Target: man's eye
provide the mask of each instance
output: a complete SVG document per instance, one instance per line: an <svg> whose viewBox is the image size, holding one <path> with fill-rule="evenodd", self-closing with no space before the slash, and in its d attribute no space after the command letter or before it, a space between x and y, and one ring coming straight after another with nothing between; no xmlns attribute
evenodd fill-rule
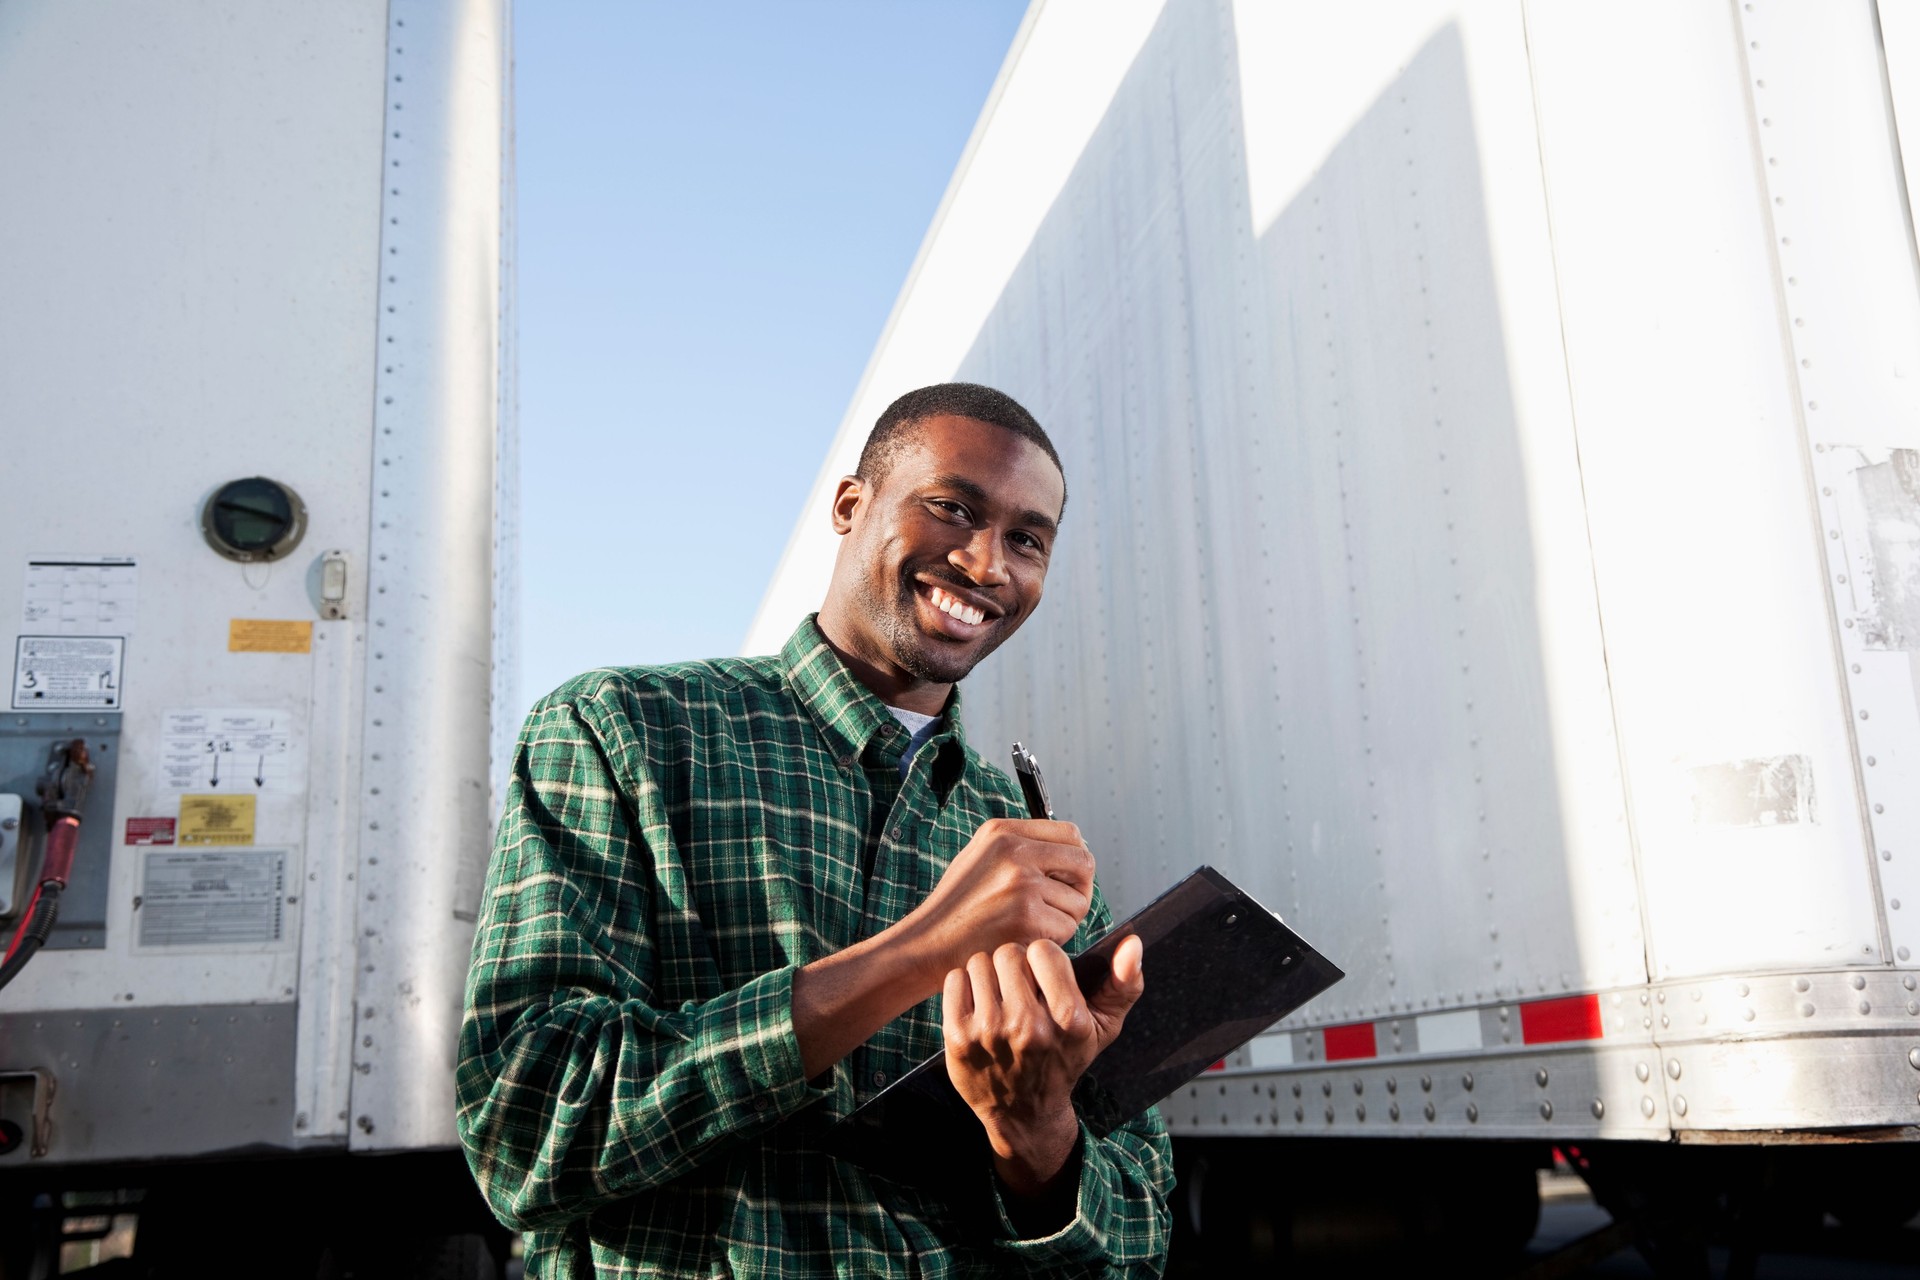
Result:
<svg viewBox="0 0 1920 1280"><path fill-rule="evenodd" d="M929 504L945 513L964 519L968 517L970 513L962 504L950 500L932 499Z"/></svg>
<svg viewBox="0 0 1920 1280"><path fill-rule="evenodd" d="M1028 533L1016 532L1010 536L1015 543L1035 552L1044 552L1045 548L1039 539Z"/></svg>

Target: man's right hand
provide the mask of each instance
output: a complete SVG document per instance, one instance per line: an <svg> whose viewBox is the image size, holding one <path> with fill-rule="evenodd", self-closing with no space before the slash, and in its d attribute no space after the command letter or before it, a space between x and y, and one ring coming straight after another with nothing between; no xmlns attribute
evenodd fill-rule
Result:
<svg viewBox="0 0 1920 1280"><path fill-rule="evenodd" d="M992 819L983 824L948 867L927 899L901 922L901 929L919 940L920 959L929 966L936 988L948 971L964 964L969 956L1013 943L1023 947L1039 938L1063 945L1073 937L1091 904L1095 864L1076 824L1049 820Z"/></svg>
<svg viewBox="0 0 1920 1280"><path fill-rule="evenodd" d="M950 864L926 900L892 927L801 968L794 978L792 1015L806 1075L812 1079L854 1050L885 1023L941 990L947 974L978 952L992 953L1005 943L1024 947L1040 938L1062 945L1071 939L1090 907L1095 863L1075 824L1054 821L993 819L984 823Z"/></svg>

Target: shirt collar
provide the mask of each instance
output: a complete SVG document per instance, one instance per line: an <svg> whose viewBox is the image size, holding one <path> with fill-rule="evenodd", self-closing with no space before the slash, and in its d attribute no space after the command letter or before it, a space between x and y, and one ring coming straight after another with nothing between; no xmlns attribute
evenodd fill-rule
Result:
<svg viewBox="0 0 1920 1280"><path fill-rule="evenodd" d="M857 679L828 644L817 623L817 614L810 614L797 626L780 653L789 685L816 722L835 759L848 768L861 757L879 733L900 738L895 748L905 745L906 732L879 697ZM964 738L960 726L960 690L955 686L944 710L945 724L935 736L936 742L948 736L964 750Z"/></svg>

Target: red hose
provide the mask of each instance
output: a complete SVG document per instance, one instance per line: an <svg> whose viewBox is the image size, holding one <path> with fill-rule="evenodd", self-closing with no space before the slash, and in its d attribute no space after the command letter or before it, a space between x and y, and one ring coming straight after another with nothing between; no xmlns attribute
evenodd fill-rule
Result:
<svg viewBox="0 0 1920 1280"><path fill-rule="evenodd" d="M58 915L60 900L70 878L80 818L95 771L83 738L53 744L45 775L35 784L48 830L40 877L24 912L20 916L4 956L0 956L0 987L6 986L49 939Z"/></svg>
<svg viewBox="0 0 1920 1280"><path fill-rule="evenodd" d="M29 936L31 923L41 899L41 887L36 886L24 910L20 915L12 939L0 961L0 967L11 961L25 939Z"/></svg>
<svg viewBox="0 0 1920 1280"><path fill-rule="evenodd" d="M78 816L62 816L53 820L48 829L42 871L40 879L42 884L54 882L63 890L67 886L77 843Z"/></svg>
<svg viewBox="0 0 1920 1280"><path fill-rule="evenodd" d="M19 916L19 924L4 955L0 957L0 965L10 962L31 931L29 927L44 891L50 884L57 892L64 891L68 882L77 841L78 817L64 816L54 820L48 831L42 874L24 910Z"/></svg>

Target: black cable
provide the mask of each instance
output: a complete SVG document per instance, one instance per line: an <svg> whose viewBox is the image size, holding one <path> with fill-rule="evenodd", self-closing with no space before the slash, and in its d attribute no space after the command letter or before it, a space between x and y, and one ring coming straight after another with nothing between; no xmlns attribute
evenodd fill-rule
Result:
<svg viewBox="0 0 1920 1280"><path fill-rule="evenodd" d="M19 926L21 933L12 954L0 967L0 988L7 986L48 939L57 917L61 885L49 882L42 885L31 916Z"/></svg>

